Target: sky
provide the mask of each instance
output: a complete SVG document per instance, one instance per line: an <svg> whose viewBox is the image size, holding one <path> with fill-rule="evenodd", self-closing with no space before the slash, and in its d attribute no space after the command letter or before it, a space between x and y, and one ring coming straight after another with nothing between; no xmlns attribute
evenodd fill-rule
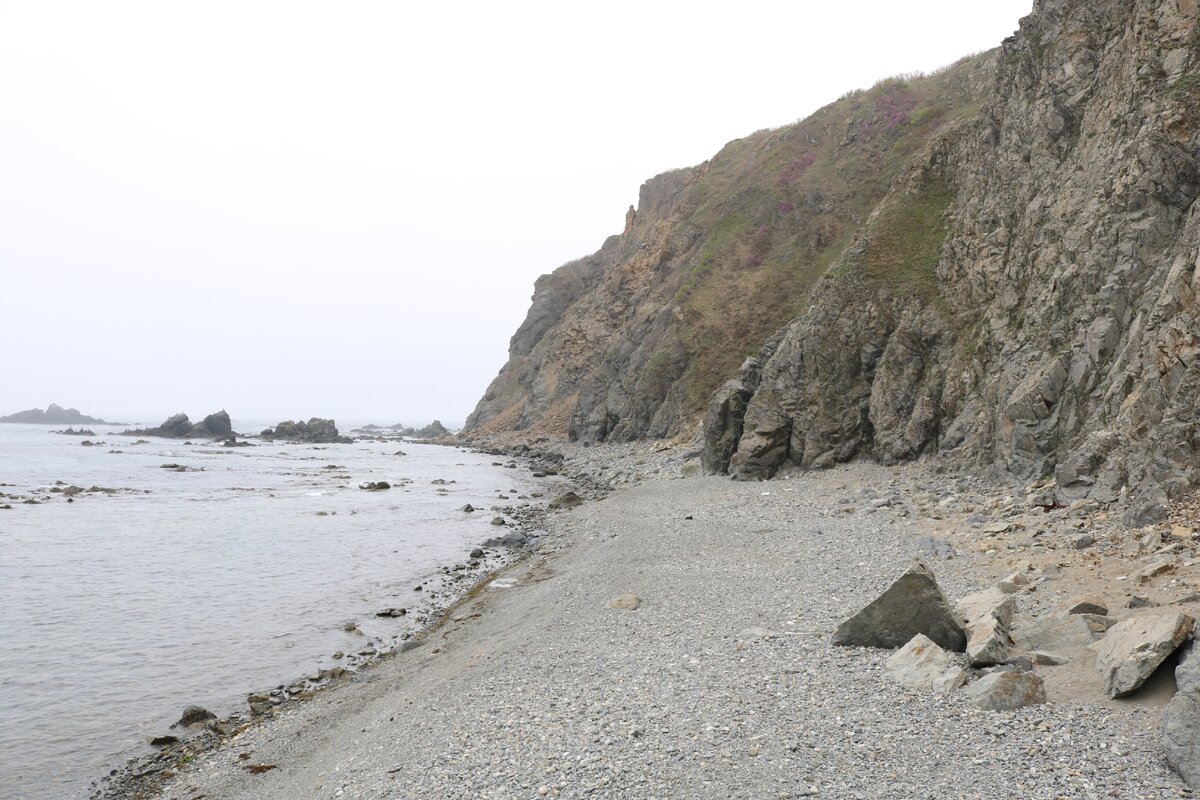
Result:
<svg viewBox="0 0 1200 800"><path fill-rule="evenodd" d="M505 361L509 338L525 316L535 279L619 233L641 182L663 171L702 162L732 139L798 120L846 92L894 74L931 70L999 44L1030 10L1031 0L824 3L798 2L413 3L393 2L0 2L0 414L56 402L98 416L156 422L179 410L198 418L222 407L241 420L330 417L356 421L461 423Z"/></svg>

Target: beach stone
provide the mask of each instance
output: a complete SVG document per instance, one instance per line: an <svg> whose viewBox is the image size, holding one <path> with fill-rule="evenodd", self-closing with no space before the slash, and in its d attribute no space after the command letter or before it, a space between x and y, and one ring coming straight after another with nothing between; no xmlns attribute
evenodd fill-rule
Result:
<svg viewBox="0 0 1200 800"><path fill-rule="evenodd" d="M1173 559L1165 556L1154 559L1132 574L1132 579L1139 584L1146 583L1155 577L1166 572L1173 570L1175 565Z"/></svg>
<svg viewBox="0 0 1200 800"><path fill-rule="evenodd" d="M1164 710L1162 724L1162 742L1168 762L1191 788L1200 789L1200 689L1193 688L1186 691L1181 690L1173 697Z"/></svg>
<svg viewBox="0 0 1200 800"><path fill-rule="evenodd" d="M553 509L571 509L583 504L583 500L574 491L570 491L552 500L548 506Z"/></svg>
<svg viewBox="0 0 1200 800"><path fill-rule="evenodd" d="M192 705L185 708L176 726L185 727L210 720L215 719L215 715L204 708L196 705Z"/></svg>
<svg viewBox="0 0 1200 800"><path fill-rule="evenodd" d="M152 737L149 741L149 745L157 747L163 747L178 743L179 741L178 737L169 734Z"/></svg>
<svg viewBox="0 0 1200 800"><path fill-rule="evenodd" d="M1029 652L1036 650L1058 652L1088 646L1095 640L1095 634L1085 620L1080 619L1078 615L1064 615L1028 620L1017 620L1011 632L1014 643L1022 650Z"/></svg>
<svg viewBox="0 0 1200 800"><path fill-rule="evenodd" d="M1016 571L1007 576L996 584L996 588L1005 594L1013 594L1018 592L1029 585L1031 581L1027 575L1022 571Z"/></svg>
<svg viewBox="0 0 1200 800"><path fill-rule="evenodd" d="M1090 534L1084 533L1072 537L1071 542L1072 549L1085 549L1092 546L1095 542L1095 538Z"/></svg>
<svg viewBox="0 0 1200 800"><path fill-rule="evenodd" d="M980 708L991 711L1009 711L1029 705L1045 703L1046 699L1042 678L1031 672L998 671L986 675L963 690L963 694Z"/></svg>
<svg viewBox="0 0 1200 800"><path fill-rule="evenodd" d="M1157 607L1159 604L1153 601L1149 598L1145 596L1134 595L1129 600L1125 606L1130 609L1135 609Z"/></svg>
<svg viewBox="0 0 1200 800"><path fill-rule="evenodd" d="M938 690L944 692L951 691L965 682L965 670L954 663L949 654L924 634L918 634L886 660L885 666L890 677L907 688L920 691ZM961 682L955 683L961 676Z"/></svg>
<svg viewBox="0 0 1200 800"><path fill-rule="evenodd" d="M1059 666L1068 662L1069 658L1054 653L1043 651L1034 651L1029 654L1035 664L1045 666Z"/></svg>
<svg viewBox="0 0 1200 800"><path fill-rule="evenodd" d="M968 624L982 617L989 616L994 617L1007 626L1011 625L1016 609L1016 599L994 587L965 597L958 601L956 608L960 618Z"/></svg>
<svg viewBox="0 0 1200 800"><path fill-rule="evenodd" d="M1161 663L1183 643L1193 630L1194 618L1185 614L1149 614L1125 620L1113 627L1103 639L1092 646L1096 653L1096 669L1104 681L1104 690L1109 697L1123 697L1137 690Z"/></svg>
<svg viewBox="0 0 1200 800"><path fill-rule="evenodd" d="M1067 612L1070 614L1107 615L1108 609L1106 605L1103 601L1093 597L1087 596L1079 596L1070 600L1067 604Z"/></svg>
<svg viewBox="0 0 1200 800"><path fill-rule="evenodd" d="M639 597L631 593L624 593L616 597L609 601L608 607L612 609L623 610L637 610L640 606L642 601Z"/></svg>
<svg viewBox="0 0 1200 800"><path fill-rule="evenodd" d="M461 507L460 511L467 513L471 513L475 511L475 509L472 505L468 503Z"/></svg>
<svg viewBox="0 0 1200 800"><path fill-rule="evenodd" d="M1007 628L1001 620L991 615L984 615L970 624L970 636L967 643L966 650L969 663L975 667L988 666L1005 662L1009 657L1010 636Z"/></svg>
<svg viewBox="0 0 1200 800"><path fill-rule="evenodd" d="M502 516L496 516L491 520L490 524L497 526L502 526L506 524L506 522Z"/></svg>
<svg viewBox="0 0 1200 800"><path fill-rule="evenodd" d="M376 617L391 618L404 616L408 613L406 608L386 608L376 612Z"/></svg>
<svg viewBox="0 0 1200 800"><path fill-rule="evenodd" d="M1187 642L1179 648L1179 655L1175 675L1178 691L1183 692L1195 690L1200 690L1200 655L1195 646L1195 640Z"/></svg>
<svg viewBox="0 0 1200 800"><path fill-rule="evenodd" d="M949 603L937 583L932 572L923 563L917 562L877 598L838 627L832 638L833 645L891 648L903 647L917 634L923 634L945 649L961 651L966 647L966 633L952 611Z"/></svg>

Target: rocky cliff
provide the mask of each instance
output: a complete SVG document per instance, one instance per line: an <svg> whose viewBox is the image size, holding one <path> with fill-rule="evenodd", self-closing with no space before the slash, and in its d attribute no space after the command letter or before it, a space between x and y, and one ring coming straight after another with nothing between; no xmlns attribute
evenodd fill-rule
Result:
<svg viewBox="0 0 1200 800"><path fill-rule="evenodd" d="M818 468L864 455L888 463L930 454L1027 479L1046 479L1051 502L1127 500L1131 521L1151 520L1200 477L1200 320L1198 314L1200 223L1200 36L1196 0L1041 0L999 50L922 81L891 82L834 104L800 124L733 143L710 163L648 182L630 226L595 255L540 280L529 318L512 341L512 357L471 418L469 428L543 429L587 440L669 435L690 425L698 396L707 396L704 466L744 479L767 478L786 463ZM715 375L730 378L710 395Z"/></svg>

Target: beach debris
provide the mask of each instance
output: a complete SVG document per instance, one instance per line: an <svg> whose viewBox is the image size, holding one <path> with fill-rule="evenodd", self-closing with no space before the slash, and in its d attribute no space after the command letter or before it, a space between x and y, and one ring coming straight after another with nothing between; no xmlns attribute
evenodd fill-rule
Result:
<svg viewBox="0 0 1200 800"><path fill-rule="evenodd" d="M964 695L982 709L992 711L1003 711L1012 710L1029 705L1045 703L1046 699L1042 678L1031 672L998 671L987 674L963 690Z"/></svg>
<svg viewBox="0 0 1200 800"><path fill-rule="evenodd" d="M569 491L564 494L556 498L549 503L550 509L569 509L577 507L583 504L584 500L573 491Z"/></svg>
<svg viewBox="0 0 1200 800"><path fill-rule="evenodd" d="M612 609L623 610L637 610L643 601L636 595L631 593L623 593L609 601L608 607Z"/></svg>
<svg viewBox="0 0 1200 800"><path fill-rule="evenodd" d="M965 631L952 612L949 604L928 567L918 561L875 600L839 626L831 638L834 645L894 648L905 646L917 633L924 634L941 647L961 652L965 647L967 638Z"/></svg>
<svg viewBox="0 0 1200 800"><path fill-rule="evenodd" d="M948 693L966 683L968 673L954 662L947 652L923 634L917 634L906 645L895 652L884 664L890 677L907 688L920 691L936 690L941 693Z"/></svg>
<svg viewBox="0 0 1200 800"><path fill-rule="evenodd" d="M217 718L214 714L202 707L197 705L192 705L185 708L179 720L175 724L175 726L184 727L208 721Z"/></svg>
<svg viewBox="0 0 1200 800"><path fill-rule="evenodd" d="M1194 626L1194 620L1189 614L1148 614L1128 619L1114 626L1103 639L1092 646L1096 653L1096 670L1104 680L1104 690L1109 697L1123 697L1136 691L1163 661L1175 651L1191 634Z"/></svg>

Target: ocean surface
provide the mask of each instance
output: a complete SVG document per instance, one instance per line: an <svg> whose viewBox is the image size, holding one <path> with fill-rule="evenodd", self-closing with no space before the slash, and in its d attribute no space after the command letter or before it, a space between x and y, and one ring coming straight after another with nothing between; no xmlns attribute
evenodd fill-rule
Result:
<svg viewBox="0 0 1200 800"><path fill-rule="evenodd" d="M271 444L234 449L155 438L141 445L110 427L92 426L100 445L82 446L80 437L54 434L52 426L0 424L0 494L0 556L0 799L57 800L89 796L93 781L149 748L148 738L168 732L186 705L197 704L221 715L246 707L245 694L286 684L319 668L346 664L331 657L336 651L355 652L371 641L384 649L418 624L413 618L378 619L374 612L387 607L414 607L424 595L412 589L496 533L488 507L517 503L516 494L555 491L561 479L534 479L527 470L494 466L495 458L454 448L395 441L329 445ZM116 491L66 495L50 491L58 481L87 489L94 486ZM364 481L391 481L391 491L367 492L357 486ZM235 430L259 431L264 425L234 420ZM457 510L468 502L484 512L467 514ZM357 622L362 633L346 632L346 622ZM162 468L177 463L190 471Z"/></svg>

